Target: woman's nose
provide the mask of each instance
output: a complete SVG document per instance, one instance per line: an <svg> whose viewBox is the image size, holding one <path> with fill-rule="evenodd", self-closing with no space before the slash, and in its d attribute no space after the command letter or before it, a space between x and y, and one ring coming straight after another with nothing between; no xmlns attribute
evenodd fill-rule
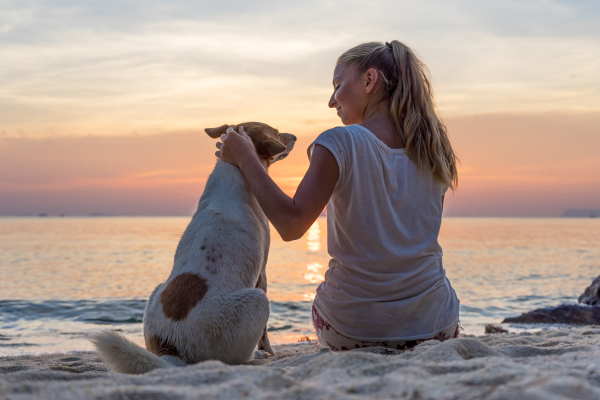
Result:
<svg viewBox="0 0 600 400"><path fill-rule="evenodd" d="M334 98L335 94L334 92L331 97L328 104L329 108L335 108L336 104L335 97Z"/></svg>

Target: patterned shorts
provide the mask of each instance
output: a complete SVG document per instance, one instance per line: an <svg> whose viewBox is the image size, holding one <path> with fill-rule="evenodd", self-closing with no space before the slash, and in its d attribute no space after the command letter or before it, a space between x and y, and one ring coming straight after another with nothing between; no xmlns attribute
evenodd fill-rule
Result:
<svg viewBox="0 0 600 400"><path fill-rule="evenodd" d="M339 333L326 321L322 318L313 305L312 310L312 315L313 323L319 342L322 346L328 346L334 351L343 351L356 348L371 347L377 346L401 350L408 350L425 341L430 340L437 340L442 341L459 337L460 325L458 321L447 329L439 333L434 337L426 339L413 340L407 341L391 341L379 342L361 341L349 338Z"/></svg>

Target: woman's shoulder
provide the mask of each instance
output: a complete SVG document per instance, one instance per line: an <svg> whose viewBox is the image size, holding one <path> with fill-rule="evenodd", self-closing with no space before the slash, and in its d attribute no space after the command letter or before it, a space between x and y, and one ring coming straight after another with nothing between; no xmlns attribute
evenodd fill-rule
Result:
<svg viewBox="0 0 600 400"><path fill-rule="evenodd" d="M360 148L370 148L374 146L373 140L369 137L369 133L360 125L356 124L341 126L337 126L324 131L311 143L308 149L309 157L315 144L320 144L332 151L347 152L354 152Z"/></svg>
<svg viewBox="0 0 600 400"><path fill-rule="evenodd" d="M312 153L312 151L315 145L322 145L334 154L337 158L339 154L347 152L352 146L353 139L352 136L352 130L347 128L349 126L338 126L331 128L324 131L308 146L307 153L310 160Z"/></svg>
<svg viewBox="0 0 600 400"><path fill-rule="evenodd" d="M338 126L328 129L324 131L317 137L316 141L323 140L332 140L341 143L345 143L347 144L360 138L365 136L361 129L360 125L348 125L346 126Z"/></svg>
<svg viewBox="0 0 600 400"><path fill-rule="evenodd" d="M348 133L348 126L337 126L330 128L322 132L318 137L329 136L342 135Z"/></svg>

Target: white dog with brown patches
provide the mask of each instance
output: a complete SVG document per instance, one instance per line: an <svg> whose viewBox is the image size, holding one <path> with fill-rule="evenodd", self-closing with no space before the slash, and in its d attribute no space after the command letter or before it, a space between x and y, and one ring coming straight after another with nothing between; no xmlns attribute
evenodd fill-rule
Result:
<svg viewBox="0 0 600 400"><path fill-rule="evenodd" d="M143 373L153 369L188 365L207 360L219 360L229 364L243 363L255 357L263 357L274 354L269 343L266 324L269 316L269 303L267 297L266 265L270 242L268 221L239 168L218 159L200 200L198 208L182 237L176 250L173 269L168 279L154 290L149 299L144 313L143 324L146 350L117 333L107 330L94 335L91 339L103 359L115 372L130 373ZM286 157L295 145L295 136L279 132L266 124L251 122L232 126L237 131L242 125L250 137L265 169L273 163ZM230 125L204 130L212 138L219 138ZM253 353L258 342L258 353Z"/></svg>

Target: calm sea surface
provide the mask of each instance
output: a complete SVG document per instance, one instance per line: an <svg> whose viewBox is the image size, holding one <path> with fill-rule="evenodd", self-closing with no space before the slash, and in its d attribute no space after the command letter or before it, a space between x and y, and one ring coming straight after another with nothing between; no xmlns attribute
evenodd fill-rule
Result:
<svg viewBox="0 0 600 400"><path fill-rule="evenodd" d="M89 334L99 329L110 328L118 330L142 345L142 319L145 303L152 290L169 276L176 246L190 218L120 218L0 218L0 356L90 350ZM444 250L444 263L447 274L461 301L461 320L467 334L482 334L484 325L537 308L575 302L578 296L600 272L600 219L517 219L445 218L439 240ZM310 316L310 310L316 287L322 280L329 261L326 246L326 219L322 216L303 238L294 242L284 243L273 228L271 247L267 269L271 314L268 324L271 342L276 344L294 342L306 337L314 338ZM513 326L512 329L536 329L531 326Z"/></svg>

